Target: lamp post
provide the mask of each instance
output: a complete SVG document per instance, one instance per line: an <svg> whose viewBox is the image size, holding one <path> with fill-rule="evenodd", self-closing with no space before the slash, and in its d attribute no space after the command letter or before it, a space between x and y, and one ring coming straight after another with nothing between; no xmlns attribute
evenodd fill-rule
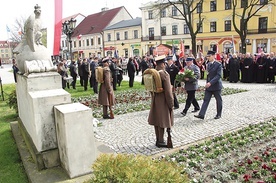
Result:
<svg viewBox="0 0 276 183"><path fill-rule="evenodd" d="M62 24L63 33L67 36L67 39L69 43L69 48L70 60L72 60L72 41L71 37L74 32L75 27L76 23L76 20L72 18L69 21L67 20L63 23Z"/></svg>

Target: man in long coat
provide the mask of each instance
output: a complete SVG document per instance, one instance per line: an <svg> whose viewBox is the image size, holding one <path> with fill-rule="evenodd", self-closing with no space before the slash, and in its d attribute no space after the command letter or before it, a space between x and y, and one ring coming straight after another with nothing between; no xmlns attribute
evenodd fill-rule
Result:
<svg viewBox="0 0 276 183"><path fill-rule="evenodd" d="M172 92L172 87L170 82L170 78L169 74L165 71L165 56L163 55L164 56L160 56L155 59L156 63L157 63L156 70L163 70L159 72L162 82L163 92L159 93L151 93L151 106L149 114L148 121L149 124L154 126L156 138L156 146L159 147L167 147L167 145L164 140L164 129L166 128L170 128L172 127L174 123L173 116L173 112L174 100Z"/></svg>
<svg viewBox="0 0 276 183"><path fill-rule="evenodd" d="M253 80L253 60L250 54L251 53L246 53L246 56L243 62L241 70L242 74L242 78L241 81L245 83L251 83Z"/></svg>
<svg viewBox="0 0 276 183"><path fill-rule="evenodd" d="M109 58L108 60L107 58L102 61L103 65L103 74L104 82L100 84L98 99L98 104L99 104L103 105L103 118L106 119L111 119L111 118L108 114L108 106L113 106L115 103L115 99L114 95L113 86L111 81L112 79L112 75L109 66L109 62L108 64Z"/></svg>

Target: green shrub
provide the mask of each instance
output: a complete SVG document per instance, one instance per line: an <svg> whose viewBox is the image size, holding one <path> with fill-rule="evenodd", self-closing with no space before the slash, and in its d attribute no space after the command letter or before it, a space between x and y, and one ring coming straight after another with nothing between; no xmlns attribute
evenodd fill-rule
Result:
<svg viewBox="0 0 276 183"><path fill-rule="evenodd" d="M93 177L88 181L86 183L122 183L153 183L157 182L172 183L183 183L188 182L187 176L180 173L183 171L183 167L181 168L176 165L176 163L170 162L163 160L155 160L149 157L142 155L134 155L120 154L116 155L106 154L102 154L95 162L92 167L93 171Z"/></svg>
<svg viewBox="0 0 276 183"><path fill-rule="evenodd" d="M10 108L14 109L18 115L18 112L17 99L16 90L13 90L8 96L8 101L7 102Z"/></svg>

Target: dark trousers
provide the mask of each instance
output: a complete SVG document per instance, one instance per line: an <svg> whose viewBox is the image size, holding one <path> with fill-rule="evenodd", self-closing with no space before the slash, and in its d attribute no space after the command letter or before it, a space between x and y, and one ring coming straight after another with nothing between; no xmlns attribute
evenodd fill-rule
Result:
<svg viewBox="0 0 276 183"><path fill-rule="evenodd" d="M83 82L84 90L86 91L87 90L88 82L88 75L87 77L83 77Z"/></svg>
<svg viewBox="0 0 276 183"><path fill-rule="evenodd" d="M205 94L203 102L201 109L199 113L199 115L204 116L205 116L206 112L207 109L212 96L213 94L216 100L217 116L221 116L222 112L222 103L221 90L213 91L211 91L205 90Z"/></svg>
<svg viewBox="0 0 276 183"><path fill-rule="evenodd" d="M80 83L82 87L83 85L83 76L80 76Z"/></svg>
<svg viewBox="0 0 276 183"><path fill-rule="evenodd" d="M73 80L71 84L74 90L75 88L76 90L76 84L77 76L72 76L73 78Z"/></svg>
<svg viewBox="0 0 276 183"><path fill-rule="evenodd" d="M134 75L130 75L129 78L129 87L133 87L134 79L135 75L133 74Z"/></svg>
<svg viewBox="0 0 276 183"><path fill-rule="evenodd" d="M173 92L174 102L174 106L175 108L179 108L179 105L175 92Z"/></svg>
<svg viewBox="0 0 276 183"><path fill-rule="evenodd" d="M90 87L93 88L94 93L98 93L98 82L96 80L95 75L92 75L90 78Z"/></svg>
<svg viewBox="0 0 276 183"><path fill-rule="evenodd" d="M198 103L195 97L195 90L191 90L193 91L187 91L188 96L187 97L185 107L183 111L184 113L188 113L187 112L190 107L192 103L194 107L194 110L199 110L200 108Z"/></svg>
<svg viewBox="0 0 276 183"><path fill-rule="evenodd" d="M113 81L113 90L115 91L116 90L117 80L117 75L115 74L112 75Z"/></svg>

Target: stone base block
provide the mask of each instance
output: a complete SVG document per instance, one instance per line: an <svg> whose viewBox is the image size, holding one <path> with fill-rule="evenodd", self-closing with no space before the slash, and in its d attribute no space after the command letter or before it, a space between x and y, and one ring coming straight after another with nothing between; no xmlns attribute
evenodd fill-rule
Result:
<svg viewBox="0 0 276 183"><path fill-rule="evenodd" d="M91 173L92 171L91 167L96 158L96 149L94 135L92 120L92 113L91 109L82 104L78 103L71 104L67 104L55 106L54 109L56 124L57 138L60 157L61 162L61 166L66 170L70 178L77 177L86 174Z"/></svg>
<svg viewBox="0 0 276 183"><path fill-rule="evenodd" d="M18 122L19 129L20 131L22 136L35 164L36 164L38 170L41 170L58 166L60 165L59 153L57 148L51 149L43 152L39 152L34 144L32 139L26 130L22 122L19 117Z"/></svg>

